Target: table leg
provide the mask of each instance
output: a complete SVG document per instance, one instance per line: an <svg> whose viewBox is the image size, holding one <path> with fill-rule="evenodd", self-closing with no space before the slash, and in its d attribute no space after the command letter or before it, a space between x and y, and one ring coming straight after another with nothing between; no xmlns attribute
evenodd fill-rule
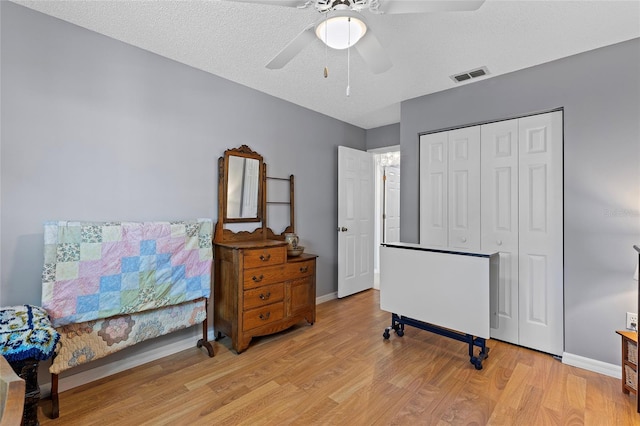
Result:
<svg viewBox="0 0 640 426"><path fill-rule="evenodd" d="M25 400L22 423L22 426L38 426L39 423L37 415L38 403L40 399L40 390L37 377L39 361L31 358L23 360L10 362L10 364L18 376L25 380Z"/></svg>

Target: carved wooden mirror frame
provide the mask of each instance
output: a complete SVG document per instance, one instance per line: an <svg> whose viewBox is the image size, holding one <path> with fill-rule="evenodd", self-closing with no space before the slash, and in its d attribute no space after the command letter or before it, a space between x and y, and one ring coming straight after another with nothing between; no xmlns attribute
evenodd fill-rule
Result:
<svg viewBox="0 0 640 426"><path fill-rule="evenodd" d="M265 164L261 155L250 148L245 144L237 148L226 150L223 157L218 159L218 221L215 229L214 242L218 243L236 241L250 241L271 239L278 240L284 240L286 233L295 233L294 177L292 174L287 178L268 177ZM254 159L258 161L258 178L256 215L251 217L229 217L229 168L231 158ZM289 206L289 223L281 234L275 234L267 225L267 204L283 204ZM289 201L281 200L267 201L267 180L282 181L288 182L289 190ZM236 223L253 223L262 222L254 231L244 231L234 232L225 228L225 224Z"/></svg>
<svg viewBox="0 0 640 426"><path fill-rule="evenodd" d="M263 161L263 157L246 145L243 145L238 148L225 150L224 156L219 158L218 163L218 220L215 231L214 242L232 241L258 239L264 238L266 225L265 193L266 167ZM243 215L229 215L229 202L230 198L229 191L230 187L229 182L230 164L235 163L234 159L241 159L245 161L250 160L255 160L258 162L257 169L257 183L255 189L257 192L255 202L256 213L246 217L240 217ZM225 229L225 224L234 223L250 223L253 222L260 222L263 224L252 232L243 231L235 233L235 232Z"/></svg>

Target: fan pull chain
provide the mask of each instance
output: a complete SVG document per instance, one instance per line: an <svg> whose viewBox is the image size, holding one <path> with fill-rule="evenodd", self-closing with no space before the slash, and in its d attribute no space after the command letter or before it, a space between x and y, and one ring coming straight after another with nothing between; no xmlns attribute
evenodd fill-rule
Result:
<svg viewBox="0 0 640 426"><path fill-rule="evenodd" d="M347 72L347 81L346 96L349 97L350 95L350 57L351 37L351 33L350 29L351 29L350 23L351 19L352 18L348 17L348 38L347 59L348 65Z"/></svg>
<svg viewBox="0 0 640 426"><path fill-rule="evenodd" d="M328 38L328 25L325 25L325 54L325 56L324 78L328 78L328 46L327 42ZM328 12L329 11L325 12L325 23L328 19Z"/></svg>

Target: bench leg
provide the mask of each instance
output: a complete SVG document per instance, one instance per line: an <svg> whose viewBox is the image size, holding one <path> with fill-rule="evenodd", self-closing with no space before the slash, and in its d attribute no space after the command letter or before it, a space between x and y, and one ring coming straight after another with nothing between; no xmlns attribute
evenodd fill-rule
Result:
<svg viewBox="0 0 640 426"><path fill-rule="evenodd" d="M203 338L197 341L197 347L200 348L204 346L207 350L209 357L214 357L214 350L212 344L208 340L208 323L207 319L208 315L208 299L206 299L205 304L205 310L206 314L205 318L203 322Z"/></svg>
<svg viewBox="0 0 640 426"><path fill-rule="evenodd" d="M58 384L58 374L51 374L51 391L52 411L51 419L55 419L59 417L59 407Z"/></svg>

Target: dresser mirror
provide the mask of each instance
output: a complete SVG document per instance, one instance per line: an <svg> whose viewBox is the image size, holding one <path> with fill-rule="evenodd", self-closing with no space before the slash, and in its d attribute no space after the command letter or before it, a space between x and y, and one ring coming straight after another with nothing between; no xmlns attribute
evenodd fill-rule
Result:
<svg viewBox="0 0 640 426"><path fill-rule="evenodd" d="M219 202L223 208L223 217L225 222L258 222L262 220L263 214L262 208L263 187L261 178L261 171L263 167L263 160L262 156L251 150L248 146L244 145L239 148L226 150L223 159L224 164L221 169L222 189Z"/></svg>
<svg viewBox="0 0 640 426"><path fill-rule="evenodd" d="M215 242L265 239L284 240L286 233L295 233L294 178L292 174L288 178L267 176L267 168L262 156L246 145L242 145L238 148L228 149L218 161L219 172L218 193L218 220L214 238ZM274 222L268 225L267 217L269 212L273 212ZM270 225L274 226L278 233L274 233ZM268 189L274 193L268 197Z"/></svg>

